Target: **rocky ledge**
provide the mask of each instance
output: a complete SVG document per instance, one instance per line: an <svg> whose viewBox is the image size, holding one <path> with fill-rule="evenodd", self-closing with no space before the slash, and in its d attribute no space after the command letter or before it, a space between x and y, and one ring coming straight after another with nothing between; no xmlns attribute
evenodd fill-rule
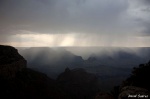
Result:
<svg viewBox="0 0 150 99"><path fill-rule="evenodd" d="M18 50L13 47L9 46L0 45L0 76L7 78L10 78L15 77L16 72L20 71L24 68L25 68L27 63L25 59L18 53Z"/></svg>
<svg viewBox="0 0 150 99"><path fill-rule="evenodd" d="M150 95L150 92L146 89L134 86L126 86L121 89L121 93L119 94L119 98L117 99L141 99L139 98L145 99L149 99Z"/></svg>

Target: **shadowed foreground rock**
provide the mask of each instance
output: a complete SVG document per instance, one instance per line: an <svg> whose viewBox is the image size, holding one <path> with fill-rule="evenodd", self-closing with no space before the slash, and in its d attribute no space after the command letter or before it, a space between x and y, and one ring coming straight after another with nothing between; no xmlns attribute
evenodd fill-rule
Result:
<svg viewBox="0 0 150 99"><path fill-rule="evenodd" d="M71 70L68 68L67 67L64 73L63 71L62 75L61 73L57 79L58 83L59 81L60 86L64 91L65 92L70 96L70 99L94 99L94 98L96 94L99 91L98 86L98 82L97 84L98 79L97 78L94 74L88 73L83 69L81 68L79 68Z"/></svg>
<svg viewBox="0 0 150 99"><path fill-rule="evenodd" d="M149 62L144 64L140 64L139 67L134 67L132 73L130 77L125 80L121 86L121 87L124 86L134 86L144 88L148 90L150 90L150 82L149 78L150 72L150 60Z"/></svg>
<svg viewBox="0 0 150 99"><path fill-rule="evenodd" d="M55 81L46 76L45 74L26 68L26 60L18 53L17 49L14 48L9 46L4 46L0 45L0 96L4 98L2 99L68 99L65 97L65 93L58 88Z"/></svg>
<svg viewBox="0 0 150 99"><path fill-rule="evenodd" d="M120 86L115 86L113 90L112 89L111 94L105 93L100 92L96 97L95 99L150 99L150 81L148 77L149 77L150 73L150 60L149 62L144 64L140 64L139 67L134 67L132 73L130 77L128 77L125 81L124 80Z"/></svg>
<svg viewBox="0 0 150 99"><path fill-rule="evenodd" d="M120 87L121 91L120 96L119 94L119 99L127 99L127 97L129 98L134 98L134 97L139 99L140 98L144 98L149 99L150 97L150 81L148 77L149 77L150 73L150 60L149 62L144 64L140 64L139 67L134 67L132 72L131 76L124 81ZM133 95L135 96L132 97L132 95ZM131 94L131 97L130 96Z"/></svg>
<svg viewBox="0 0 150 99"><path fill-rule="evenodd" d="M119 95L119 99L139 99L140 98L145 99L149 99L150 97L150 92L147 90L143 88L132 86L125 86L127 87L123 87L121 90L121 93Z"/></svg>
<svg viewBox="0 0 150 99"><path fill-rule="evenodd" d="M26 68L26 64L27 64L26 60L18 53L17 49L14 48L9 46L2 46L1 44L0 49L0 76L6 77L7 78L11 78L15 77L15 76L17 72L23 70L21 69Z"/></svg>

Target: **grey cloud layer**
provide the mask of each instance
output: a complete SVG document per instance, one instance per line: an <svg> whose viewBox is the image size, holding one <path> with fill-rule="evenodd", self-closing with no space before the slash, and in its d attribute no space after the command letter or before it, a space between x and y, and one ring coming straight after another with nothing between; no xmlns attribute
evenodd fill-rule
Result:
<svg viewBox="0 0 150 99"><path fill-rule="evenodd" d="M142 23L142 25L145 29L142 32L150 33L149 26L150 20L149 22L145 22L145 20L139 18L137 22L138 23L135 23L135 19L130 19L130 15L126 12L131 9L130 8L130 0L1 0L0 3L0 22L1 20L0 27L0 33L4 35L0 37L4 37L3 39L8 36L5 35L5 34L13 35L19 33L16 31L22 30L31 31L39 33L73 33L71 32L80 33L97 33L101 34L113 35L116 33L126 33L137 32L133 30L140 27L139 23ZM136 2L138 3L138 6L147 6L145 10L146 11L148 11L145 13L149 13L149 9L148 5L150 4L149 0L132 0L133 3ZM144 10L141 11L144 12ZM126 20L129 19L131 20Z"/></svg>
<svg viewBox="0 0 150 99"><path fill-rule="evenodd" d="M7 25L9 29L22 29L34 31L39 32L61 32L81 32L98 32L103 29L108 28L112 28L115 23L122 12L127 9L127 2L124 1L126 0L114 0L117 2L115 2L111 0L83 0L48 0L12 0L14 1L6 0L2 0L1 3L1 10L2 16L1 20L3 20L1 24L3 28L1 29L4 29ZM3 24L7 24L4 27Z"/></svg>

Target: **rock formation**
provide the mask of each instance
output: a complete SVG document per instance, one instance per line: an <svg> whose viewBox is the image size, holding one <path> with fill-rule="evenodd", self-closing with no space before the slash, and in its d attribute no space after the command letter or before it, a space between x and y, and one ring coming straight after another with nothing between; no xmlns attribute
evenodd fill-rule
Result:
<svg viewBox="0 0 150 99"><path fill-rule="evenodd" d="M26 63L27 63L25 59L21 56L15 48L10 46L4 46L0 45L0 98L7 99L67 99L67 96L65 96L65 93L58 88L56 83L55 80L52 79L48 77L44 74L27 68Z"/></svg>
<svg viewBox="0 0 150 99"><path fill-rule="evenodd" d="M112 91L112 95L107 93L103 93L101 92L97 95L95 99L114 99L112 98L117 99L149 99L150 97L150 85L149 87L150 82L148 78L148 77L150 74L150 60L148 63L144 64L140 64L139 67L134 67L132 73L130 77L128 77L125 81L124 80L120 86L118 86L114 87L114 90ZM113 98L112 96L113 94Z"/></svg>
<svg viewBox="0 0 150 99"><path fill-rule="evenodd" d="M14 48L10 46L6 46L0 45L0 76L4 76L8 78L16 77L15 76L16 72L20 71L24 68L26 68L26 64L27 64L26 60L18 53L17 49Z"/></svg>
<svg viewBox="0 0 150 99"><path fill-rule="evenodd" d="M123 87L121 90L121 94L120 92L118 99L139 99L140 98L145 99L149 99L150 95L150 92L147 90L143 88L132 86L125 86L127 87Z"/></svg>
<svg viewBox="0 0 150 99"><path fill-rule="evenodd" d="M66 68L65 72L64 72L58 76L60 77L57 78L57 80L60 85L60 86L64 91L65 92L70 96L70 99L92 99L99 90L98 87L97 78L94 74L88 73L83 69L82 68L78 68L71 70L68 68Z"/></svg>

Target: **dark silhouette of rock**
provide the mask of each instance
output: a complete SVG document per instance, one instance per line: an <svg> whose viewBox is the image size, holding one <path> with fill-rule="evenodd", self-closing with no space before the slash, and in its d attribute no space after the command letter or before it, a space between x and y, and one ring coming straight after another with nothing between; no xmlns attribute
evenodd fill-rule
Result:
<svg viewBox="0 0 150 99"><path fill-rule="evenodd" d="M4 65L13 63L17 61L24 60L26 60L18 53L17 49L13 48L14 47L8 46L0 45L0 52L1 50L0 55L0 65Z"/></svg>
<svg viewBox="0 0 150 99"><path fill-rule="evenodd" d="M0 45L0 76L4 76L8 78L16 77L15 76L16 72L20 71L24 68L26 68L26 64L27 64L26 60L18 53L17 49L14 48L10 46L6 46Z"/></svg>
<svg viewBox="0 0 150 99"><path fill-rule="evenodd" d="M122 85L122 87L127 86L135 86L147 89L148 90L150 90L150 84L149 86L150 82L150 81L148 77L150 74L150 62L149 62L145 64L140 64L139 67L134 67L132 72L131 76L124 81Z"/></svg>
<svg viewBox="0 0 150 99"><path fill-rule="evenodd" d="M57 81L59 82L60 86L70 97L70 99L92 99L99 90L97 86L98 86L97 83L97 78L94 74L88 73L83 69L82 68L72 69L74 70L69 70L69 68L66 68L65 72L64 72L58 76Z"/></svg>
<svg viewBox="0 0 150 99"><path fill-rule="evenodd" d="M4 99L67 99L67 97L63 91L57 87L57 85L56 81L48 77L44 74L33 70L31 69L26 68L26 60L20 55L16 49L10 46L4 46L0 45L0 97Z"/></svg>
<svg viewBox="0 0 150 99"><path fill-rule="evenodd" d="M113 89L112 93L115 98L122 99L138 99L140 98L149 99L150 95L150 81L148 77L150 74L150 62L149 62L145 64L140 64L139 67L134 67L132 73L130 77L128 77L125 81L124 80L120 86L114 88L114 91Z"/></svg>

